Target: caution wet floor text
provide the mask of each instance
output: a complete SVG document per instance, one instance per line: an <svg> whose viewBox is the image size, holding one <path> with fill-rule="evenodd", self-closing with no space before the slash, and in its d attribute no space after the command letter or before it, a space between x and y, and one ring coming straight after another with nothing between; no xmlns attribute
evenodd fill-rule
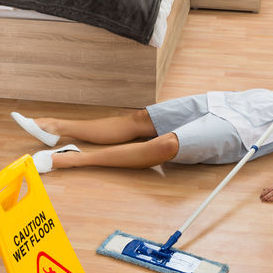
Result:
<svg viewBox="0 0 273 273"><path fill-rule="evenodd" d="M39 175L34 165L31 157L27 155L23 157L0 172L0 252L8 273L65 273L83 273L84 271L66 235L55 211L46 192ZM18 198L23 180L26 181L28 190L25 196L19 201Z"/></svg>

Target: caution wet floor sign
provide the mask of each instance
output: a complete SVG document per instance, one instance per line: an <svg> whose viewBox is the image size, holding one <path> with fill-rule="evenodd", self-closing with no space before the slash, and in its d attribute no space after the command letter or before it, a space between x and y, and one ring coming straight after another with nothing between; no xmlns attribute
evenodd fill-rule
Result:
<svg viewBox="0 0 273 273"><path fill-rule="evenodd" d="M20 159L0 172L0 252L8 273L83 273L84 271L65 233L47 194L37 171L30 156L25 156ZM22 183L25 178L28 189L27 193L20 201L18 199Z"/></svg>

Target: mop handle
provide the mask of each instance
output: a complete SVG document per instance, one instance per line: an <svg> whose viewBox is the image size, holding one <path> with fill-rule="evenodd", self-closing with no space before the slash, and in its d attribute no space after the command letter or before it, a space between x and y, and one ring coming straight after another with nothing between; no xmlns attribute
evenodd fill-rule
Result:
<svg viewBox="0 0 273 273"><path fill-rule="evenodd" d="M222 181L214 190L208 197L199 207L187 220L184 224L179 230L182 233L186 230L199 215L208 205L214 198L222 189L237 173L252 156L260 147L264 142L271 134L273 131L273 122L271 125L261 137L257 142L256 144L252 146L250 150L238 163L231 171Z"/></svg>

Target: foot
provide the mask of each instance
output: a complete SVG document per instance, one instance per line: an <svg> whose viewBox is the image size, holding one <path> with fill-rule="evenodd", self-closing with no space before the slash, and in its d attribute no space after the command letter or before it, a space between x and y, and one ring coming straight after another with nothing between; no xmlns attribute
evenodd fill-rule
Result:
<svg viewBox="0 0 273 273"><path fill-rule="evenodd" d="M52 156L52 169L71 168L76 167L79 165L82 153L75 153L75 151L68 151L64 153L54 153Z"/></svg>
<svg viewBox="0 0 273 273"><path fill-rule="evenodd" d="M260 196L261 201L266 202L273 202L273 187L268 187L270 188L264 188Z"/></svg>
<svg viewBox="0 0 273 273"><path fill-rule="evenodd" d="M38 172L41 173L47 173L57 168L68 168L69 166L63 166L57 163L56 158L58 158L58 155L65 154L73 154L76 152L80 152L80 149L74 145L71 144L55 150L46 150L40 151L34 154L33 157L34 163ZM74 167L73 166L70 161L67 162L70 164L70 167Z"/></svg>
<svg viewBox="0 0 273 273"><path fill-rule="evenodd" d="M53 118L36 118L38 119L34 119L34 121L40 128L48 133L56 135L60 135L57 128L57 120Z"/></svg>
<svg viewBox="0 0 273 273"><path fill-rule="evenodd" d="M27 118L20 114L16 112L11 112L11 116L17 123L19 125L26 131L33 136L38 139L42 142L51 147L55 146L60 138L60 136L56 134L54 130L52 124L50 127L50 122L46 123L45 120L53 120L51 119L36 119L36 120L29 118Z"/></svg>

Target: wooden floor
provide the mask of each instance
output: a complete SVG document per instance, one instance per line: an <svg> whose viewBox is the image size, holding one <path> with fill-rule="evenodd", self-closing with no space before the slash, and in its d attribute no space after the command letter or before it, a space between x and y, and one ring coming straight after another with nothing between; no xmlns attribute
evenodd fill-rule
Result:
<svg viewBox="0 0 273 273"><path fill-rule="evenodd" d="M61 170L42 176L42 180L75 250L86 272L115 273L132 273L149 272L148 270L95 254L95 250L106 237L116 229L159 242L164 242L171 233L176 230L231 169L233 165L217 166L202 165L190 166L163 164L164 177L154 169L140 170L105 168L90 168ZM273 0L263 0L261 14L212 11L192 11L160 97L160 101L186 95L203 93L209 90L242 90L259 87L273 88ZM263 187L272 185L272 174L273 154L248 163L236 177L221 193L183 236L177 247L204 257L229 264L231 273L273 273L272 259L273 237L272 221L273 205L261 203L258 197ZM134 110L73 105L69 105L9 100L0 100L0 170L25 153L33 153L46 147L22 131L9 117L9 112L16 111L35 117L50 116L77 119L89 119L117 115ZM97 147L65 138L60 144L72 142L84 149L92 149ZM0 272L6 272L1 262Z"/></svg>

